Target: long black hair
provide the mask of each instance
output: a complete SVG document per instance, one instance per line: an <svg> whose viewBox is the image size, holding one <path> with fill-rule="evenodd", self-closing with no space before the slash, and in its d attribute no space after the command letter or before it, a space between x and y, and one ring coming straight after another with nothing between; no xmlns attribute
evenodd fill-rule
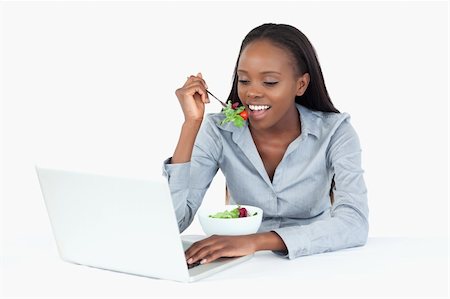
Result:
<svg viewBox="0 0 450 299"><path fill-rule="evenodd" d="M302 96L296 96L295 102L315 111L331 112L340 113L334 106L327 91L319 62L315 50L310 42L304 34L298 29L290 25L282 24L266 23L251 30L244 39L241 46L233 75L232 88L228 98L232 103L237 102L241 104L239 99L237 86L238 82L237 70L240 57L243 50L250 43L257 40L268 40L274 44L290 52L295 60L295 69L299 75L309 73L310 77L310 81L306 91Z"/></svg>

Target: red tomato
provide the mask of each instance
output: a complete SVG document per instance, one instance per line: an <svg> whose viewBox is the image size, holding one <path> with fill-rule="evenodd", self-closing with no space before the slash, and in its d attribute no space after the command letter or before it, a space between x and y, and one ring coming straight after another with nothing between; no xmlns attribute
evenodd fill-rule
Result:
<svg viewBox="0 0 450 299"><path fill-rule="evenodd" d="M248 213L246 209L247 208L241 208L237 209L239 210L239 218L244 217L248 217Z"/></svg>
<svg viewBox="0 0 450 299"><path fill-rule="evenodd" d="M248 119L248 114L247 110L243 110L239 115L244 119L244 121Z"/></svg>

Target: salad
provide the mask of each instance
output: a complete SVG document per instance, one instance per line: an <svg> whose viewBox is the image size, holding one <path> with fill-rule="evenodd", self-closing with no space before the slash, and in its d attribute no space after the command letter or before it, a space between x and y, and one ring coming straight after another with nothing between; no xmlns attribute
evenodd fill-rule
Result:
<svg viewBox="0 0 450 299"><path fill-rule="evenodd" d="M226 116L224 120L221 122L221 126L222 125L228 122L233 122L233 124L237 127L241 127L245 124L244 123L248 118L248 113L246 109L245 111L245 106L239 106L238 102L231 104L231 101L227 101L227 107L222 108L222 113Z"/></svg>
<svg viewBox="0 0 450 299"><path fill-rule="evenodd" d="M238 207L230 211L226 210L223 212L219 212L213 215L209 215L209 217L214 218L237 218L248 217L257 215L257 212L251 215L248 212L246 208L241 208L240 205Z"/></svg>

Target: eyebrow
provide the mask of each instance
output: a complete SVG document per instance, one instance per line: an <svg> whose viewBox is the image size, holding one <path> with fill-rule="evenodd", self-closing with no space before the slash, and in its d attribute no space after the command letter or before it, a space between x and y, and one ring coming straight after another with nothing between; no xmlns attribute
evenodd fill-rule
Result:
<svg viewBox="0 0 450 299"><path fill-rule="evenodd" d="M281 73L274 71L262 71L264 72L260 72L260 74L266 74L273 73L282 75L281 74ZM247 71L240 69L238 69L237 72L249 73Z"/></svg>

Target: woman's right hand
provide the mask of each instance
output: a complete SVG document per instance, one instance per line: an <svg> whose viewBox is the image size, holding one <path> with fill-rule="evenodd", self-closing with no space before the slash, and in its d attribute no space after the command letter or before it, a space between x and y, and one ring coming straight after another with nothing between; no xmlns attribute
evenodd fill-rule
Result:
<svg viewBox="0 0 450 299"><path fill-rule="evenodd" d="M197 76L190 76L182 87L176 90L176 95L179 101L185 117L185 122L193 121L195 122L202 121L203 119L205 108L205 103L210 103L208 95L206 91L207 87L206 83L202 77L202 73L198 73Z"/></svg>

